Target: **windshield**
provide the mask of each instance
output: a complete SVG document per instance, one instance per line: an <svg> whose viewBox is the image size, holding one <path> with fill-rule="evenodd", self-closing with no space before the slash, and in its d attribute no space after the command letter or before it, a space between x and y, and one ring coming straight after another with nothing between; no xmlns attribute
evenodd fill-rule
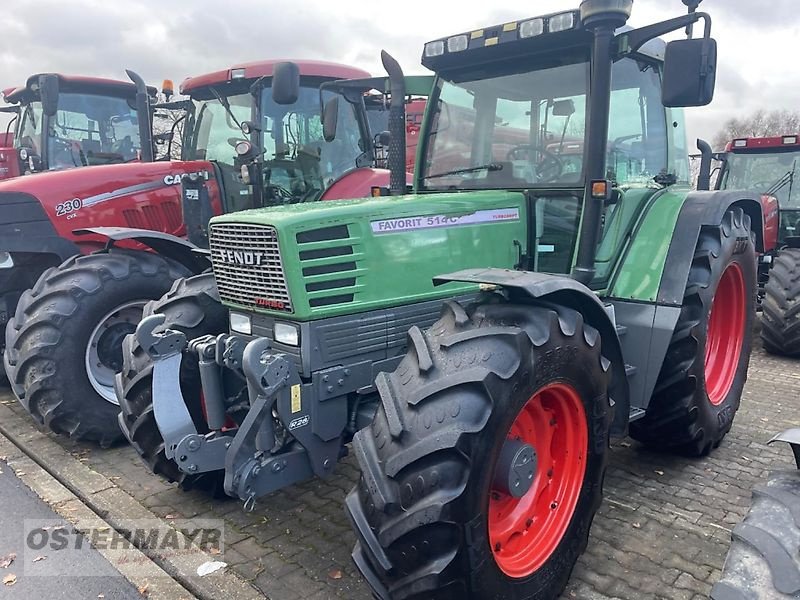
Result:
<svg viewBox="0 0 800 600"><path fill-rule="evenodd" d="M273 102L270 87L263 88L261 104L261 122L257 125L261 131L259 145L263 150L264 197L260 201L261 205L283 204L318 199L331 183L356 166L357 158L363 154L361 147L361 133L356 116L356 108L340 96L336 140L326 143L323 138L318 86L301 86L297 102L290 105L279 105ZM235 151L236 144L248 138L241 130L239 124L253 119L254 98L250 92L226 96L230 111L217 99L194 100L194 107L184 151L185 160L213 160L222 167L229 210L237 210L254 207L250 187L241 182L240 163ZM324 98L329 99L334 93L326 92Z"/></svg>
<svg viewBox="0 0 800 600"><path fill-rule="evenodd" d="M576 62L507 75L475 78L440 77L440 88L428 143L422 183L424 189L454 189L553 187L582 187L585 137L587 121L588 62ZM659 71L651 65L627 58L616 63L613 69L606 176L618 185L654 185L652 178L668 168L666 123L661 98Z"/></svg>
<svg viewBox="0 0 800 600"><path fill-rule="evenodd" d="M297 102L289 106L275 104L268 89L262 96L262 126L265 153L264 158L266 201L305 201L318 199L326 188L343 175L357 167L357 158L363 154L361 147L361 134L354 106L340 96L339 102L336 138L331 142L324 141L321 121L319 91L317 87L301 87ZM325 102L334 96L334 92L327 91L322 94Z"/></svg>
<svg viewBox="0 0 800 600"><path fill-rule="evenodd" d="M126 162L137 159L141 148L136 111L126 98L110 97L87 94L60 93L57 114L49 120L48 143L48 164L50 169L60 169L81 166Z"/></svg>
<svg viewBox="0 0 800 600"><path fill-rule="evenodd" d="M721 187L725 189L738 189L753 190L763 193L769 192L779 200L781 208L800 208L800 193L797 178L797 167L800 162L800 150L792 152L768 153L729 153Z"/></svg>

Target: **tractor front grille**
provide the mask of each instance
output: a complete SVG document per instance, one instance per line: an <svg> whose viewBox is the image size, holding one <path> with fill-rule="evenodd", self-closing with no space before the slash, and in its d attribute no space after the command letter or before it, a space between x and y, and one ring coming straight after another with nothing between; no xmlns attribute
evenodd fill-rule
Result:
<svg viewBox="0 0 800 600"><path fill-rule="evenodd" d="M209 242L213 268L220 296L223 301L250 308L292 312L292 305L286 282L275 228L270 226L233 223L212 224L209 229Z"/></svg>

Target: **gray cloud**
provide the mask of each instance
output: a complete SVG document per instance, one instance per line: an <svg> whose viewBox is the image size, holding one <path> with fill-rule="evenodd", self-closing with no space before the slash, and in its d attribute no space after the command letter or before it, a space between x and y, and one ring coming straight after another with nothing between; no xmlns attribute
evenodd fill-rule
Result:
<svg viewBox="0 0 800 600"><path fill-rule="evenodd" d="M158 84L165 77L179 82L185 77L228 67L233 63L268 58L324 59L357 65L377 74L382 72L378 53L383 47L396 56L408 72L424 72L419 63L423 42L451 33L577 6L580 0L538 0L534 3L517 0L499 6L479 0L462 0L459 5L421 0L407 0L401 3L368 3L358 0L258 0L172 0L126 0L120 3L103 0L3 0L4 17L0 62L0 88L21 84L31 72L56 71L123 78L125 67L137 70L149 83ZM706 0L701 6L714 18L714 32L720 43L719 85L713 106L689 111L690 134L711 137L724 120L756 108L794 108L800 104L800 75L793 69L777 76L782 61L793 61L798 33L797 0ZM680 14L685 8L679 0L636 0L632 24L639 25ZM763 43L768 33L770 45Z"/></svg>

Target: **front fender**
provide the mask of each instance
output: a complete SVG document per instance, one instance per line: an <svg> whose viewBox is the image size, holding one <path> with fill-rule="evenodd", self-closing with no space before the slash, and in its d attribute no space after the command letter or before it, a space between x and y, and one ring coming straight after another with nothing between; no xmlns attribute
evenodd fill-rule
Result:
<svg viewBox="0 0 800 600"><path fill-rule="evenodd" d="M434 277L434 285L457 281L471 283L496 285L508 291L512 300L523 303L532 299L549 302L574 309L583 315L585 321L601 333L603 356L611 362L612 376L609 393L614 403L614 421L612 425L612 435L623 435L627 429L630 407L630 394L620 342L615 323L596 294L579 282L567 276L492 268L485 269L469 269Z"/></svg>
<svg viewBox="0 0 800 600"><path fill-rule="evenodd" d="M151 230L130 228L112 227L98 227L74 230L73 233L78 236L91 234L103 237L108 240L108 247L113 246L116 242L127 240L138 242L150 248L159 254L167 257L183 265L194 274L198 274L210 268L211 264L209 259L203 251L187 240L165 233Z"/></svg>

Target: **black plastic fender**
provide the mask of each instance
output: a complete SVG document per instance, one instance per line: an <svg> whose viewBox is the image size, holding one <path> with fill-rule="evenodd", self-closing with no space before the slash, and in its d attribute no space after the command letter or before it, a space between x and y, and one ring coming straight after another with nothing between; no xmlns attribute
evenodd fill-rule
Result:
<svg viewBox="0 0 800 600"><path fill-rule="evenodd" d="M92 234L104 237L109 240L108 247L112 247L116 242L127 240L138 242L152 249L159 254L171 259L186 267L194 274L200 274L211 266L207 251L201 249L185 239L166 233L143 229L115 227L98 227L73 230L74 235L83 235Z"/></svg>
<svg viewBox="0 0 800 600"><path fill-rule="evenodd" d="M772 444L775 442L784 442L789 444L794 454L794 455L798 469L800 469L800 428L794 428L785 431L773 437L767 444Z"/></svg>
<svg viewBox="0 0 800 600"><path fill-rule="evenodd" d="M601 333L603 354L612 364L612 375L609 393L614 403L614 420L612 426L612 435L623 435L627 430L630 407L630 394L621 347L615 325L598 296L586 286L567 276L492 268L485 269L468 269L435 277L433 281L435 286L454 281L500 286L509 293L510 300L523 303L527 300L534 299L568 307L578 311L583 315L585 321Z"/></svg>
<svg viewBox="0 0 800 600"><path fill-rule="evenodd" d="M0 192L0 202L2 206L0 213L0 251L15 253L50 254L57 256L60 263L81 252L74 242L59 235L38 199L30 194L19 192Z"/></svg>
<svg viewBox="0 0 800 600"><path fill-rule="evenodd" d="M719 226L727 210L732 207L739 207L751 218L751 229L755 234L757 252L761 253L764 249L764 222L760 197L757 193L739 191L699 191L688 194L678 218L667 256L656 303L677 306L682 304L694 253L701 228L705 226Z"/></svg>

